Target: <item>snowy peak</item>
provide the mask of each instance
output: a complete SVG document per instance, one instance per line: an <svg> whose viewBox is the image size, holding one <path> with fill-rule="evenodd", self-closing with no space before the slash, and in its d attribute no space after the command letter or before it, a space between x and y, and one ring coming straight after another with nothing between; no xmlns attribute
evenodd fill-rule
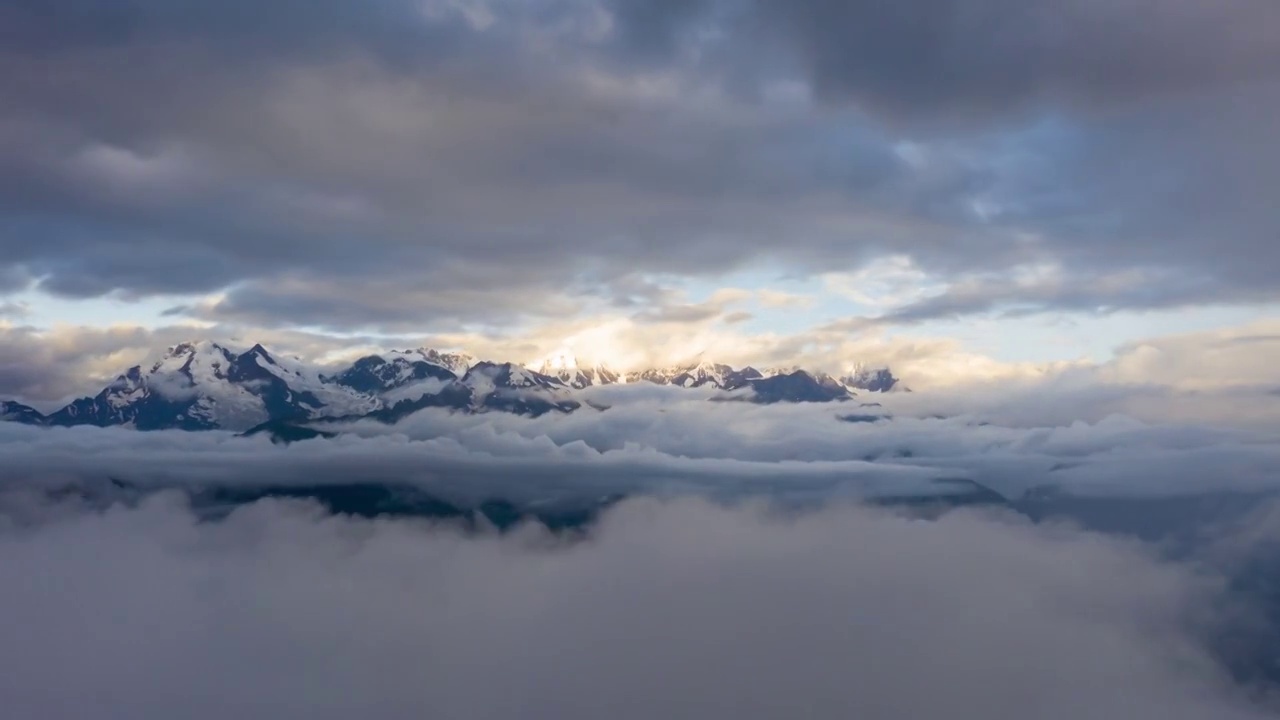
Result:
<svg viewBox="0 0 1280 720"><path fill-rule="evenodd" d="M887 367L873 367L855 363L849 371L837 378L826 373L806 371L799 366L773 367L766 369L763 374L767 377L792 374L796 372L805 372L824 382L828 381L840 384L850 391L887 392L893 389L901 389L898 380Z"/></svg>
<svg viewBox="0 0 1280 720"><path fill-rule="evenodd" d="M847 387L872 392L886 392L900 387L898 380L887 367L872 368L856 364L850 372L838 380Z"/></svg>
<svg viewBox="0 0 1280 720"><path fill-rule="evenodd" d="M579 408L581 404L569 397L570 389L560 380L512 363L495 363L483 361L474 365L458 383L469 390L472 411L494 410L532 416L538 416L554 411L569 413Z"/></svg>
<svg viewBox="0 0 1280 720"><path fill-rule="evenodd" d="M707 386L724 390L730 390L743 387L752 380L763 378L762 373L751 366L736 369L726 364L705 361L662 369L653 369L640 372L637 377L642 380L663 385L671 385L687 388L698 388Z"/></svg>
<svg viewBox="0 0 1280 720"><path fill-rule="evenodd" d="M238 354L218 344L206 341L176 344L145 372L138 365L128 370L94 397L77 400L49 417L52 425L123 425L144 429L180 428L185 429L244 429L272 419L309 419L325 414L366 413L377 407L377 401L345 388L324 382L319 374L296 358L276 358L260 345Z"/></svg>
<svg viewBox="0 0 1280 720"><path fill-rule="evenodd" d="M670 380L670 384L686 387L702 387L708 384L721 389L725 389L728 376L734 372L732 366L710 362L700 362L695 365L682 369Z"/></svg>
<svg viewBox="0 0 1280 720"><path fill-rule="evenodd" d="M563 390L568 386L561 380L513 363L497 363L482 361L470 369L462 379L462 383L476 390L526 390L530 389Z"/></svg>
<svg viewBox="0 0 1280 720"><path fill-rule="evenodd" d="M456 376L460 378L466 374L468 370L477 363L477 358L466 353L454 352L442 352L428 348L420 348L413 351L406 351L404 355L415 354L424 361L446 369Z"/></svg>
<svg viewBox="0 0 1280 720"><path fill-rule="evenodd" d="M560 354L545 359L533 369L541 375L558 379L567 386L576 389L625 382L624 376L603 364L582 364L572 355Z"/></svg>
<svg viewBox="0 0 1280 720"><path fill-rule="evenodd" d="M371 355L363 357L341 372L328 378L332 382L362 393L383 394L411 387L433 380L439 383L449 382L459 378L458 374L441 364L429 361L420 353L413 351L388 353L384 355Z"/></svg>

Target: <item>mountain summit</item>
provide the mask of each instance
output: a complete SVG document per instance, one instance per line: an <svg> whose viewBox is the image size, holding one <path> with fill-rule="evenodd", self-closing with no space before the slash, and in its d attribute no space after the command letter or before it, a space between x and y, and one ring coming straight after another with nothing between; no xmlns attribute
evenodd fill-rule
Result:
<svg viewBox="0 0 1280 720"><path fill-rule="evenodd" d="M504 412L530 416L578 411L585 404L575 396L588 388L629 382L646 382L678 388L703 388L718 392L717 398L761 403L842 401L859 391L882 392L899 387L898 381L887 368L871 369L859 367L843 378L799 369L761 371L705 361L670 368L645 370L628 376L601 365L580 365L574 357L563 355L538 363L536 367L478 360L468 355L424 348L368 355L327 374L298 358L272 354L259 343L240 353L212 341L186 342L167 349L152 366L132 366L94 396L81 398L46 416L31 407L9 400L0 404L0 420L34 425L124 427L139 429L244 430L268 423L302 423L327 419L395 421L429 407L464 413Z"/></svg>
<svg viewBox="0 0 1280 720"><path fill-rule="evenodd" d="M577 389L595 386L626 382L627 377L603 364L581 364L576 357L566 354L558 354L544 360L534 368L540 374L558 379L570 387Z"/></svg>

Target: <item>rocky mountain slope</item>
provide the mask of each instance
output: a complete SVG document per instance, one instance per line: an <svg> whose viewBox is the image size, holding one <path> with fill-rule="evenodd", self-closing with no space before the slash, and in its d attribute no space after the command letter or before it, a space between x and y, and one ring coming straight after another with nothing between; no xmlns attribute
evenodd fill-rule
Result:
<svg viewBox="0 0 1280 720"><path fill-rule="evenodd" d="M371 419L392 423L425 408L436 407L465 413L504 412L532 416L579 411L586 404L577 396L588 387L638 382L719 391L714 399L763 403L843 401L860 391L883 392L899 386L889 369L860 369L843 379L798 368L763 371L708 362L630 373L617 372L602 365L581 366L570 357L543 362L535 369L517 364L479 361L469 355L424 349L371 354L328 374L298 359L272 354L259 344L241 353L210 341L174 345L149 367L133 366L92 397L79 398L47 416L22 403L7 400L0 404L0 420L48 426L121 426L144 430L171 429L194 430L219 429L241 431L265 425L330 419Z"/></svg>

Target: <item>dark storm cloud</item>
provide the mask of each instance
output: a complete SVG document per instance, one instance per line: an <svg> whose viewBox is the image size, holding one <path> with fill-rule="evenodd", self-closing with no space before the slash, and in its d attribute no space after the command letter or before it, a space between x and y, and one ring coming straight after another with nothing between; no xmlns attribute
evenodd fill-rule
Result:
<svg viewBox="0 0 1280 720"><path fill-rule="evenodd" d="M1087 276L1065 274L1051 278L1019 281L1003 277L990 277L960 282L942 293L896 307L876 317L852 317L823 326L824 331L854 332L878 326L899 326L997 312L1003 317L1018 317L1044 312L1073 312L1103 314L1125 310L1146 310L1197 303L1204 305L1208 296L1221 303L1266 301L1272 294L1253 285L1220 289L1206 287L1206 279L1178 273L1123 273L1108 276L1103 271Z"/></svg>
<svg viewBox="0 0 1280 720"><path fill-rule="evenodd" d="M434 322L505 321L510 310L558 316L578 292L611 297L646 273L717 274L769 258L799 272L855 267L885 253L907 254L940 275L1057 259L1082 278L1102 267L1154 268L1179 282L1151 304L1274 297L1276 209L1263 190L1280 181L1265 119L1280 105L1265 84L1275 67L1274 3L1246 0L1224 3L882 3L546 2L535 4L417 2L319 3L23 1L0 8L0 244L0 289L39 278L45 290L76 297L229 290L223 303L194 307L206 317L351 327L405 319L408 304ZM904 155L896 145L906 135L922 149ZM806 83L814 87L823 107L808 106ZM1047 116L1063 130L1038 132Z"/></svg>
<svg viewBox="0 0 1280 720"><path fill-rule="evenodd" d="M1098 106L1130 103L1149 95L1195 91L1257 80L1275 80L1280 72L1280 41L1273 29L1280 24L1280 7L1269 0L1228 0L1216 4L1190 0L1146 0L1027 2L1020 0L916 0L889 3L872 0L800 0L785 3L759 2L761 16L777 24L806 63L820 94L831 99L854 98L870 108L913 121L940 122L1018 112L1038 103Z"/></svg>

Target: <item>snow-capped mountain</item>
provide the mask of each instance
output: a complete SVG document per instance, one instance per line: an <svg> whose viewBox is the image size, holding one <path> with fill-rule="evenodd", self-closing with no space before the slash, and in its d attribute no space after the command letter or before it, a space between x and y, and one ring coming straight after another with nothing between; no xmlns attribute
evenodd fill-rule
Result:
<svg viewBox="0 0 1280 720"><path fill-rule="evenodd" d="M530 368L543 375L558 379L570 388L578 389L594 386L626 382L626 376L602 364L581 364L575 357L561 354L546 359L535 368Z"/></svg>
<svg viewBox="0 0 1280 720"><path fill-rule="evenodd" d="M752 378L745 381L744 387L750 387L753 392L750 399L755 402L765 404L784 402L824 402L843 401L853 398L853 392L830 376L823 373L811 373L800 369L787 373L777 373L764 377Z"/></svg>
<svg viewBox="0 0 1280 720"><path fill-rule="evenodd" d="M408 357L420 357L425 361L447 369L457 377L461 377L479 361L476 357L466 353L448 352L441 352L433 349L423 348L418 350L390 353L394 355L402 355Z"/></svg>
<svg viewBox="0 0 1280 720"><path fill-rule="evenodd" d="M372 418L388 422L394 422L422 409L433 407L470 412L500 411L536 417L551 412L571 412L581 405L570 397L572 389L560 379L542 374L512 363L501 364L483 361L470 368L461 378L439 379L434 378L382 392L383 408L371 414Z"/></svg>
<svg viewBox="0 0 1280 720"><path fill-rule="evenodd" d="M358 392L382 395L432 381L437 383L453 381L462 376L470 366L468 361L457 360L460 356L447 356L432 350L417 350L413 351L398 351L362 357L344 370L325 379Z"/></svg>
<svg viewBox="0 0 1280 720"><path fill-rule="evenodd" d="M900 388L899 381L887 367L874 368L858 365L849 373L841 377L839 381L848 388L873 392L887 392L894 389Z"/></svg>
<svg viewBox="0 0 1280 720"><path fill-rule="evenodd" d="M77 400L47 417L50 425L130 426L139 429L244 429L272 419L306 420L336 414L364 414L377 408L377 400L324 380L319 373L295 359L273 357L260 344L239 354L213 342L183 343L172 348L147 371L135 365L95 396Z"/></svg>
<svg viewBox="0 0 1280 720"><path fill-rule="evenodd" d="M871 392L886 392L899 387L899 381L887 367L876 368L855 364L849 372L837 378L826 373L816 372L809 373L819 380L835 382L852 392L866 391ZM804 369L798 366L768 368L764 372L764 376L769 377L791 374Z"/></svg>
<svg viewBox="0 0 1280 720"><path fill-rule="evenodd" d="M693 364L676 366L667 368L646 370L637 374L638 379L662 385L671 385L687 388L698 388L706 386L724 390L732 390L744 387L751 381L763 378L764 374L749 365L739 370L725 364L703 361Z"/></svg>
<svg viewBox="0 0 1280 720"><path fill-rule="evenodd" d="M538 415L554 410L569 412L581 405L570 397L570 387L558 378L546 375L512 363L499 364L483 361L471 368L460 382L472 390L473 406L504 410L523 414Z"/></svg>
<svg viewBox="0 0 1280 720"><path fill-rule="evenodd" d="M0 419L36 425L124 426L139 429L242 430L268 424L295 423L327 419L372 419L391 423L431 406L457 412L506 412L534 416L553 412L568 413L584 407L575 395L587 387L642 380L682 388L705 388L719 391L715 399L768 403L789 402L829 402L846 400L859 391L884 391L900 385L887 368L857 368L838 380L829 375L795 368L762 371L705 361L669 368L647 370L627 376L600 365L582 366L570 357L553 358L535 369L512 363L478 362L468 355L424 349L388 352L365 356L329 375L296 358L273 355L260 345L238 353L216 343L205 341L175 345L147 369L135 365L98 393L75 401L47 416L18 402L0 404Z"/></svg>

